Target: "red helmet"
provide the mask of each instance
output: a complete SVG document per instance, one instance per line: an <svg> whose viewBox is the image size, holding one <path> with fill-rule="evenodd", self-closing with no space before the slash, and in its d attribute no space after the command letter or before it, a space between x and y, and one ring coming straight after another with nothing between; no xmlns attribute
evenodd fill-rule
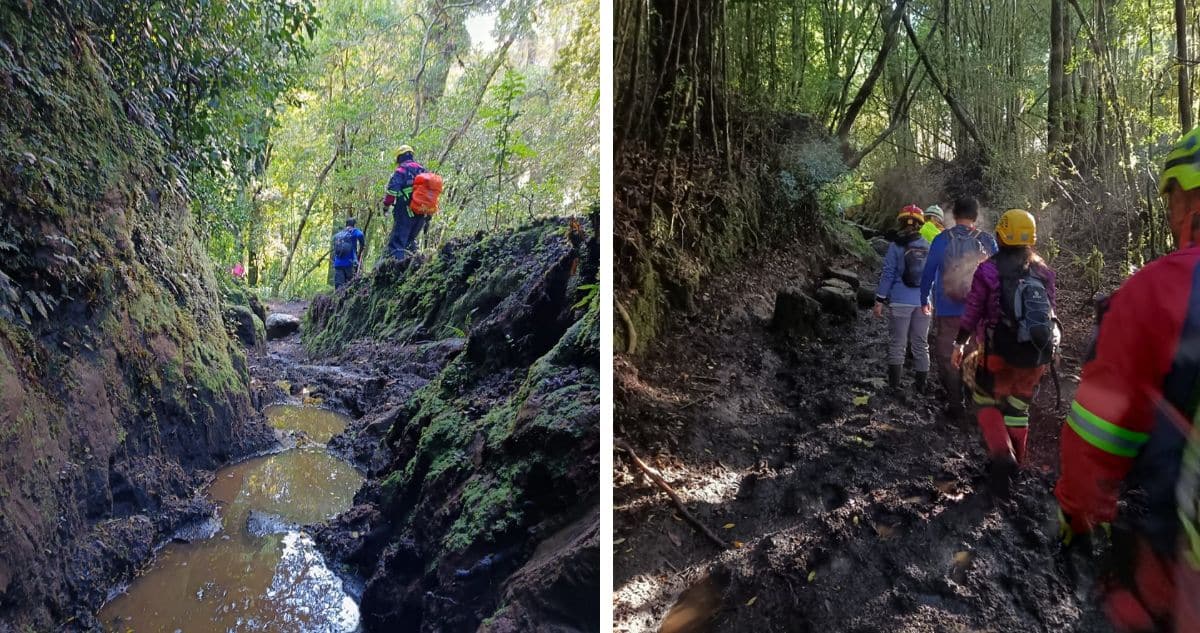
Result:
<svg viewBox="0 0 1200 633"><path fill-rule="evenodd" d="M903 221L906 219L911 219L916 220L918 224L923 224L924 220L924 212L922 208L914 204L909 204L901 209L897 217L898 220Z"/></svg>

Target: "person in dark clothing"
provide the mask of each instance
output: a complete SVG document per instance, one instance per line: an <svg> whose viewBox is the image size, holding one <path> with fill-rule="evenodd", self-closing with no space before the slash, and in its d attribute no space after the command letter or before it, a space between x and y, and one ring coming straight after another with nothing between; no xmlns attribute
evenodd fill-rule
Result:
<svg viewBox="0 0 1200 633"><path fill-rule="evenodd" d="M964 393L960 374L950 362L955 339L976 268L986 259L997 252L998 246L993 236L980 230L975 226L978 216L978 202L974 197L964 196L953 203L954 225L938 234L930 243L929 257L921 279L920 300L925 315L934 315L933 356L939 379L946 392L947 402L946 413L952 418L959 418L964 412ZM967 354L974 350L971 346L966 349Z"/></svg>
<svg viewBox="0 0 1200 633"><path fill-rule="evenodd" d="M335 234L332 248L333 260L335 289L339 289L355 277L358 271L360 262L362 249L365 245L365 236L363 232L356 228L356 219L348 218L344 229Z"/></svg>
<svg viewBox="0 0 1200 633"><path fill-rule="evenodd" d="M426 172L425 168L414 160L413 147L402 144L396 158L396 169L388 184L383 204L385 210L391 206L394 221L387 248L390 254L401 262L417 250L417 240L422 230L426 227L430 216L413 213L409 207L414 179L419 174Z"/></svg>

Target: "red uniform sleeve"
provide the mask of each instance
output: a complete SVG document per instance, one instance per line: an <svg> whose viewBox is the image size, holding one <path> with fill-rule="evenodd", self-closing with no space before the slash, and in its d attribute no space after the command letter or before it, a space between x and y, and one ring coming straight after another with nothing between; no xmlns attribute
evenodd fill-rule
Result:
<svg viewBox="0 0 1200 633"><path fill-rule="evenodd" d="M1115 518L1119 486L1148 437L1154 422L1154 409L1162 399L1161 389L1172 362L1190 290L1190 274L1182 288L1166 294L1156 291L1171 285L1172 270L1165 265L1147 277L1130 279L1113 298L1099 331L1094 358L1085 364L1076 397L1061 431L1060 450L1060 478L1054 491L1064 512L1072 517L1077 525L1111 521ZM1166 300L1178 305L1164 306ZM1148 267L1139 276L1152 272Z"/></svg>

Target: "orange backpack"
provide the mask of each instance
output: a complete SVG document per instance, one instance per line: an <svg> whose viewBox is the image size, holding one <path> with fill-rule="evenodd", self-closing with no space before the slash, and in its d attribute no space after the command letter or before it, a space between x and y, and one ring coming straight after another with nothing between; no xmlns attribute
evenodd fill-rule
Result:
<svg viewBox="0 0 1200 633"><path fill-rule="evenodd" d="M423 172L414 178L409 206L410 210L417 215L426 215L431 216L437 213L439 198L443 188L443 180L441 176L430 172Z"/></svg>

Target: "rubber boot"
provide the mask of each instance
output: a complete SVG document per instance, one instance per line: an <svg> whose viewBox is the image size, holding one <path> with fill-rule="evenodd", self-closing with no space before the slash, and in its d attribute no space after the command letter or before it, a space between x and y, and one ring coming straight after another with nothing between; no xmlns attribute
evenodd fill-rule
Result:
<svg viewBox="0 0 1200 633"><path fill-rule="evenodd" d="M1024 466L1026 459L1026 447L1028 431L1028 427L1021 427L1009 426L1007 431L1011 444L1016 462L1018 466Z"/></svg>
<svg viewBox="0 0 1200 633"><path fill-rule="evenodd" d="M901 395L901 390L900 386L903 369L903 365L888 365L888 386L891 393L898 396Z"/></svg>
<svg viewBox="0 0 1200 633"><path fill-rule="evenodd" d="M914 379L913 390L917 397L921 397L925 395L925 391L927 386L928 371L924 372L919 371L914 373Z"/></svg>
<svg viewBox="0 0 1200 633"><path fill-rule="evenodd" d="M1001 498L1009 498L1012 477L1016 470L1016 460L1002 413L995 407L982 407L977 414L978 425L983 435L989 458L988 470L989 476L989 486L994 496Z"/></svg>

